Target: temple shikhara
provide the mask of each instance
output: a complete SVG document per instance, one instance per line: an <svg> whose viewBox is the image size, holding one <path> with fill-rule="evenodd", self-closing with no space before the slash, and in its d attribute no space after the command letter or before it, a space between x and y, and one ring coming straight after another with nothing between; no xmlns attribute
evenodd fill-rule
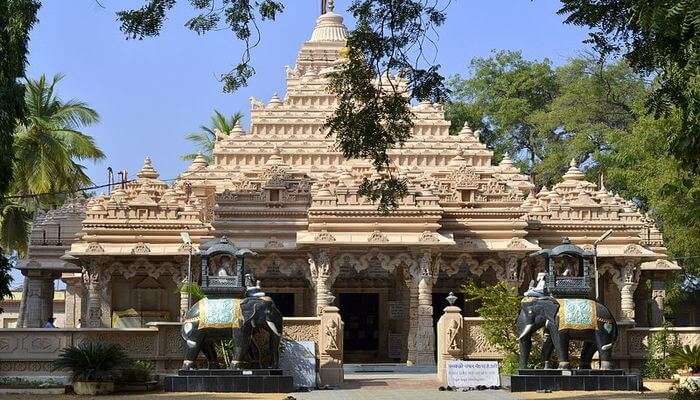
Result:
<svg viewBox="0 0 700 400"><path fill-rule="evenodd" d="M441 104L421 103L411 106L415 117L412 138L391 153L393 172L408 182L409 192L396 211L383 215L374 204L358 194L361 181L377 174L368 160L345 160L323 126L337 101L326 89L328 73L340 64L347 33L341 16L329 11L319 17L309 39L301 47L294 66L286 68L287 93L266 101L251 98L250 127L237 126L232 134L218 136L210 165L200 156L173 182L162 181L157 170L157 157L147 157L134 179L104 195L72 202L37 218L31 239L30 256L21 268L26 277L18 326L37 327L52 313L53 280L60 278L66 283L66 327L140 327L155 321L179 322L189 300L177 288L191 274L195 282L199 277L197 249L207 241L223 236L239 247L250 248L260 254L245 261L248 270L288 317L314 317L331 305L337 306L345 326L342 342L344 361L431 364L436 363L435 326L449 292L456 292L469 279L486 284L505 282L523 293L544 265L529 254L562 244L562 237L591 252L596 239L611 228L612 235L597 245L600 297L623 325L642 328L661 325L665 280L679 265L667 260L663 239L652 221L637 210L634 204L587 180L574 161L557 185L536 191L529 177L520 173L507 156L497 164L477 133L466 127L452 136ZM466 334L476 352L486 352L483 336ZM461 304L465 320L476 317L473 306ZM182 240L183 231L192 239L192 245Z"/></svg>

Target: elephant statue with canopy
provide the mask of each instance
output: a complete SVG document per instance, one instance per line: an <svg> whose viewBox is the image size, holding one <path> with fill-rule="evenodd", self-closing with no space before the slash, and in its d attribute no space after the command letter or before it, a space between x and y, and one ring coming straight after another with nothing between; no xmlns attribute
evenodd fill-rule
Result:
<svg viewBox="0 0 700 400"><path fill-rule="evenodd" d="M520 369L528 368L529 355L532 345L532 334L543 328L548 335L543 345L542 354L546 368L552 351L556 350L559 362L558 369L570 369L569 349L571 340L583 340L583 345L579 369L590 369L593 356L597 350L601 361L601 369L612 369L612 348L618 337L618 327L614 317L607 307L591 298L591 288L588 270L590 264L588 259L596 255L572 244L565 237L563 243L555 248L540 251L531 255L545 257L545 273L540 274L537 286L532 284L521 303L521 309L516 321L520 353ZM556 260L560 260L566 271L559 276L556 269ZM572 263L572 259L578 263Z"/></svg>
<svg viewBox="0 0 700 400"><path fill-rule="evenodd" d="M200 353L204 354L207 360L209 369L219 368L215 345L225 340L233 339L234 346L229 367L233 369L240 369L246 355L254 343L253 336L260 331L266 333L269 339L267 349L257 349L261 353L265 350L269 356L267 365L261 365L260 368L278 368L279 348L283 332L283 317L271 298L261 291L259 282L255 285L251 275L245 274L244 257L258 255L250 250L237 248L224 237L202 245L200 249L202 292L207 296L190 307L185 316L182 327L181 335L185 342L185 358L182 369L192 369Z"/></svg>

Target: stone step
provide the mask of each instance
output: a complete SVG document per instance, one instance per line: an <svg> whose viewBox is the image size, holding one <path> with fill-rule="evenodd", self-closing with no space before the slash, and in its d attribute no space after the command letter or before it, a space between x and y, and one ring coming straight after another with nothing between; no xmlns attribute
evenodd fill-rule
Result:
<svg viewBox="0 0 700 400"><path fill-rule="evenodd" d="M345 373L399 373L403 374L410 373L420 374L433 373L437 373L436 365L408 365L401 363L374 363L372 364L344 364L343 368Z"/></svg>

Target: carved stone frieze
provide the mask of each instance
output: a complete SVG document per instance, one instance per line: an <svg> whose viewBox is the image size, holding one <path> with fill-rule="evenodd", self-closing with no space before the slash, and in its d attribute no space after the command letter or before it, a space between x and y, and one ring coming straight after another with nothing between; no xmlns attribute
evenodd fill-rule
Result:
<svg viewBox="0 0 700 400"><path fill-rule="evenodd" d="M368 236L367 241L370 243L387 243L389 242L389 238L379 230L375 230Z"/></svg>
<svg viewBox="0 0 700 400"><path fill-rule="evenodd" d="M439 239L434 235L437 235L433 232L427 231L423 231L420 235L418 239L419 242L424 243L438 243Z"/></svg>
<svg viewBox="0 0 700 400"><path fill-rule="evenodd" d="M95 254L104 253L104 249L99 243L95 242L90 242L87 247L85 251L86 253Z"/></svg>
<svg viewBox="0 0 700 400"><path fill-rule="evenodd" d="M336 239L334 235L324 230L315 235L314 240L314 241L318 242L327 243L331 243L336 241Z"/></svg>
<svg viewBox="0 0 700 400"><path fill-rule="evenodd" d="M132 248L131 253L131 254L138 255L143 255L147 254L151 252L150 248L147 244L143 242L139 242Z"/></svg>

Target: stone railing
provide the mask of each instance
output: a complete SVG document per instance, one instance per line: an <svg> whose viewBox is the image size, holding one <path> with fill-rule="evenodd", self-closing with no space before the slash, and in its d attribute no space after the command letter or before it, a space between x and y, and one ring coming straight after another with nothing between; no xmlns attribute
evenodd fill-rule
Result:
<svg viewBox="0 0 700 400"><path fill-rule="evenodd" d="M0 329L0 376L65 376L66 372L52 371L51 363L57 356L62 348L86 341L103 341L121 345L132 359L152 361L156 366L157 373L174 372L182 366L184 350L184 342L180 335L181 324L177 322L155 322L144 328L117 329L107 328L69 329L44 329L32 328ZM304 317L284 318L284 337L294 340L306 340L316 342L320 384L336 386L343 381L342 365L343 325L337 307L328 307L320 317Z"/></svg>
<svg viewBox="0 0 700 400"><path fill-rule="evenodd" d="M481 317L462 317L458 307L452 306L444 308L444 313L438 322L437 339L438 358L437 363L438 377L442 382L446 382L445 369L445 362L451 360L500 360L504 355L486 340L481 327L484 321ZM647 347L649 336L663 328L635 328L631 322L618 322L620 334L613 351L614 361L617 367L628 369L638 369L647 355ZM700 327L669 328L672 335L677 335L682 344L700 344Z"/></svg>

